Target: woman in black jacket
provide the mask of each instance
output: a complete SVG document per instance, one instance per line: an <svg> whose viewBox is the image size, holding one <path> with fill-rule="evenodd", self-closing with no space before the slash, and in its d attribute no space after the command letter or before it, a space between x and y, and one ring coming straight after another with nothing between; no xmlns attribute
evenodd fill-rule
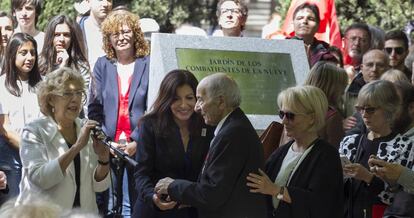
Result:
<svg viewBox="0 0 414 218"><path fill-rule="evenodd" d="M325 94L318 88L311 86L300 86L290 88L280 93L278 97L279 115L282 120L287 136L291 137L293 140L277 149L270 157L267 162L265 172L260 171L260 176L251 172L247 178L251 192L269 195L268 199L269 217L298 218L336 218L341 217L343 206L343 195L342 170L337 150L326 142L319 138L318 131L324 126L328 103Z"/></svg>

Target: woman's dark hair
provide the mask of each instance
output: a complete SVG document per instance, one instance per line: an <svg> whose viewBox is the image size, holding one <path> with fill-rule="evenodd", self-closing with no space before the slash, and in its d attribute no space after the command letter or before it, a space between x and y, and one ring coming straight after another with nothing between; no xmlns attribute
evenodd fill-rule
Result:
<svg viewBox="0 0 414 218"><path fill-rule="evenodd" d="M189 85L193 91L195 95L198 82L194 75L190 72L186 70L177 69L169 72L164 78L161 83L157 98L153 104L150 112L141 119L145 119L151 117L156 118L155 128L156 134L161 135L165 135L171 132L171 128L174 124L173 116L170 107L173 103L176 96L176 89L184 85ZM196 128L203 123L201 116L196 113L193 113L190 119L190 132L193 133L202 128Z"/></svg>
<svg viewBox="0 0 414 218"><path fill-rule="evenodd" d="M31 42L34 47L34 53L35 59L34 64L32 69L29 73L29 77L28 82L30 88L34 88L41 79L41 76L38 70L38 63L37 44L33 37L25 33L15 33L9 41L6 50L4 58L3 69L2 74L5 74L5 85L8 91L13 95L20 97L22 90L20 90L17 80L19 80L19 73L17 68L15 64L16 56L18 50L23 44L27 42Z"/></svg>
<svg viewBox="0 0 414 218"><path fill-rule="evenodd" d="M86 57L84 40L79 25L75 22L65 15L57 15L49 22L45 32L44 45L48 45L50 46L43 46L39 61L40 71L42 75L46 75L49 72L55 70L56 55L55 47L49 44L54 40L56 26L60 24L65 24L69 27L71 40L67 52L69 56L68 67L72 67L78 71L82 68L90 68Z"/></svg>

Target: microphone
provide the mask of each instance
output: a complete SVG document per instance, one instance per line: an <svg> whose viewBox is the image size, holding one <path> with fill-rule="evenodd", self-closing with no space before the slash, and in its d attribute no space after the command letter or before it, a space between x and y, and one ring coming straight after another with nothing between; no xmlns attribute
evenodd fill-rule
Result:
<svg viewBox="0 0 414 218"><path fill-rule="evenodd" d="M99 125L95 126L95 127L91 129L93 137L98 138L96 139L104 140L106 141L108 137L106 135L102 129L103 128Z"/></svg>
<svg viewBox="0 0 414 218"><path fill-rule="evenodd" d="M106 146L110 149L120 158L124 161L128 163L132 166L135 167L137 166L137 162L126 154L126 153L111 144L111 140L105 133L100 125L98 125L91 129L93 137L99 140Z"/></svg>

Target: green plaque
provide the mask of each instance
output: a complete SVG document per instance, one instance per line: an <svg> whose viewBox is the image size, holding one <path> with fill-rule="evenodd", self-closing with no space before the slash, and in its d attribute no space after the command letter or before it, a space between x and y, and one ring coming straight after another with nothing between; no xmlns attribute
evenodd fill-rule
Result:
<svg viewBox="0 0 414 218"><path fill-rule="evenodd" d="M219 72L225 73L235 79L239 86L241 91L242 100L241 107L246 114L269 115L274 115L279 110L277 104L277 96L283 90L289 87L295 86L296 83L290 54L284 53L274 53L235 51L211 50L203 49L176 48L178 68L188 70L193 73L199 81L205 76Z"/></svg>

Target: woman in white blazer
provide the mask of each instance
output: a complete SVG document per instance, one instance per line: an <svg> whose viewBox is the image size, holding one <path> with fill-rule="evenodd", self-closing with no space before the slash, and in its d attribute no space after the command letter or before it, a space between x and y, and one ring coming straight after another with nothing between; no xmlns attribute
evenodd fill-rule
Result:
<svg viewBox="0 0 414 218"><path fill-rule="evenodd" d="M98 123L92 120L82 122L78 117L85 99L84 86L84 80L80 74L68 68L61 68L45 76L45 80L40 83L38 89L38 98L41 112L46 116L29 123L22 132L22 144L20 152L23 168L22 180L20 184L21 193L18 198L18 202L29 201L40 194L66 209L78 207L86 211L94 212L98 211L95 199L95 192L101 192L107 189L110 181L109 170L109 149L89 135L91 131Z"/></svg>

